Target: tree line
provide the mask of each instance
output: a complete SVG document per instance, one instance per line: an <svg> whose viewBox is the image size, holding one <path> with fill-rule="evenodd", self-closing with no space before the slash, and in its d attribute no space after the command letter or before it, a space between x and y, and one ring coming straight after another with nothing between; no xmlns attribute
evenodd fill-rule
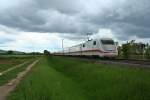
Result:
<svg viewBox="0 0 150 100"><path fill-rule="evenodd" d="M127 58L128 59L130 58L133 59L131 58L136 59L150 59L150 46L147 42L147 44L141 42L137 43L136 44L135 40L131 40L131 41L126 42L128 43L122 44L122 46L118 46L118 53L120 58Z"/></svg>

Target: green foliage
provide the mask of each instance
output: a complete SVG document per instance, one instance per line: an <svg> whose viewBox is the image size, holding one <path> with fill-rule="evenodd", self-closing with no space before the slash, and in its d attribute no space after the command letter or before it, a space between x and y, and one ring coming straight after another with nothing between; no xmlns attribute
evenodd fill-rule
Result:
<svg viewBox="0 0 150 100"><path fill-rule="evenodd" d="M123 44L122 47L123 57L125 58L129 58L131 54L131 48L130 43L126 43L128 44Z"/></svg>
<svg viewBox="0 0 150 100"><path fill-rule="evenodd" d="M141 42L137 43L136 44L135 40L132 40L130 41L125 44L123 44L120 48L119 46L118 53L119 51L119 56L123 56L125 58L130 59L128 58L133 59L144 59L148 58L149 54L148 53L147 47L148 49L147 45L148 47L148 44L145 44ZM143 55L148 55L146 57Z"/></svg>
<svg viewBox="0 0 150 100"><path fill-rule="evenodd" d="M147 59L150 59L150 46L148 46L145 53Z"/></svg>
<svg viewBox="0 0 150 100"><path fill-rule="evenodd" d="M118 55L121 56L122 56L122 50L121 46L118 46Z"/></svg>
<svg viewBox="0 0 150 100"><path fill-rule="evenodd" d="M50 52L48 50L44 50L44 55L50 55Z"/></svg>
<svg viewBox="0 0 150 100"><path fill-rule="evenodd" d="M7 51L7 54L13 54L13 52L14 51L11 50Z"/></svg>
<svg viewBox="0 0 150 100"><path fill-rule="evenodd" d="M32 71L20 85L8 98L8 100L149 100L150 96L150 77L149 79L150 74L150 70L130 67L125 66L113 65L101 64L91 63L87 61L77 59L62 57L53 57L49 58L48 56L45 56L34 68Z"/></svg>

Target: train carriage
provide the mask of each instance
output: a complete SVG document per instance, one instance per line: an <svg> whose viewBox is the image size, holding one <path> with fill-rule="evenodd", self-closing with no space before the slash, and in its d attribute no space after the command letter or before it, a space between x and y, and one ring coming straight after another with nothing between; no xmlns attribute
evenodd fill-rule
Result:
<svg viewBox="0 0 150 100"><path fill-rule="evenodd" d="M61 55L65 55L76 56L92 56L107 57L114 57L118 56L118 53L117 46L113 40L109 38L104 38L100 39L95 39L87 41L84 43L70 47L69 48L65 48L65 50L61 52Z"/></svg>

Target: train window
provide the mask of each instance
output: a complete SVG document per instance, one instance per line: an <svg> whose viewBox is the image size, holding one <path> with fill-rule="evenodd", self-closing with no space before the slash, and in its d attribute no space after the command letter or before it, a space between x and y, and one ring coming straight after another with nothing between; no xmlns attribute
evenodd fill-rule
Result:
<svg viewBox="0 0 150 100"><path fill-rule="evenodd" d="M83 44L83 47L85 47L85 44Z"/></svg>
<svg viewBox="0 0 150 100"><path fill-rule="evenodd" d="M93 45L96 45L96 41L95 42L94 40Z"/></svg>
<svg viewBox="0 0 150 100"><path fill-rule="evenodd" d="M101 40L102 44L109 45L114 45L114 41L112 40Z"/></svg>

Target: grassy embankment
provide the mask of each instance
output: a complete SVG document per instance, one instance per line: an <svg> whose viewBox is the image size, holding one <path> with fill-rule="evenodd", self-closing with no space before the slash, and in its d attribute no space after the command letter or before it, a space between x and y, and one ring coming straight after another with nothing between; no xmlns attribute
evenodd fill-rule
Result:
<svg viewBox="0 0 150 100"><path fill-rule="evenodd" d="M17 68L6 73L2 75L0 75L0 86L6 83L10 80L16 77L18 73L22 71L32 62L33 62L34 58L30 57L21 57L17 56L19 57L0 57L0 72L2 72L8 69L16 66L22 63L27 62L25 64L20 67Z"/></svg>
<svg viewBox="0 0 150 100"><path fill-rule="evenodd" d="M33 68L32 73L29 74L21 83L14 92L10 95L8 99L11 100L149 100L150 98L150 69L131 68L129 67L101 64L96 64L81 60L69 58L57 57L52 57L46 58L46 57L42 59L41 59L39 63Z"/></svg>

